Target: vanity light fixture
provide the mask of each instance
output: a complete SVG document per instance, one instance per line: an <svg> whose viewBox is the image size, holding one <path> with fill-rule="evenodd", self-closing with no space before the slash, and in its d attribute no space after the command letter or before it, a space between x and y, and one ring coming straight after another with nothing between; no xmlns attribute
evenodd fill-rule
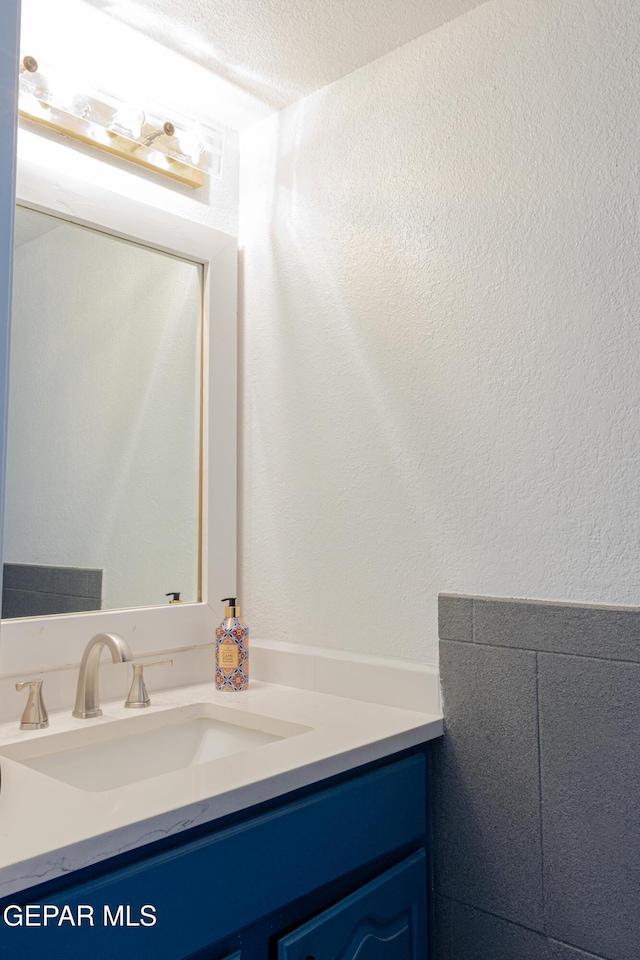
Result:
<svg viewBox="0 0 640 960"><path fill-rule="evenodd" d="M19 94L19 115L23 118L90 145L102 151L125 159L195 188L202 186L207 172L214 177L220 177L223 143L222 131L207 131L207 143L199 125L181 118L167 119L93 89L81 89L55 74L53 70L45 70L33 56L25 55L20 63Z"/></svg>

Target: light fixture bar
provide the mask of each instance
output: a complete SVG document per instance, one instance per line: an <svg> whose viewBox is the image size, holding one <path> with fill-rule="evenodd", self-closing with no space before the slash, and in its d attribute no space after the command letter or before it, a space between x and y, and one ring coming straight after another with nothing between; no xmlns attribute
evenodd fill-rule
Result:
<svg viewBox="0 0 640 960"><path fill-rule="evenodd" d="M83 92L66 81L55 79L55 74L43 71L34 57L25 55L20 66L19 117L86 144L110 155L122 158L193 188L201 187L204 183L206 169L219 177L222 155L223 135L221 131L212 132L208 138L209 156L199 125L178 119L176 123L146 114L142 110L95 90Z"/></svg>
<svg viewBox="0 0 640 960"><path fill-rule="evenodd" d="M21 104L18 116L89 145L105 153L122 158L194 188L201 187L204 183L204 171L168 156L127 137L107 130L90 121L79 118L68 112L42 104L41 112L36 109L30 110Z"/></svg>

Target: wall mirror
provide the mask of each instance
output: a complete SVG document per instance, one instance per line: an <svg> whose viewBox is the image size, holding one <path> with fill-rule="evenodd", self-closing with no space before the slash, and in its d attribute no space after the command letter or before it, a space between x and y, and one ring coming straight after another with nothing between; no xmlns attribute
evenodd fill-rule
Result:
<svg viewBox="0 0 640 960"><path fill-rule="evenodd" d="M18 166L14 270L15 290L11 334L3 559L4 589L0 652L0 674L5 677L77 662L90 635L107 629L127 635L136 655L193 647L210 641L220 611L219 597L233 595L236 584L236 330L237 243L234 237L57 170L53 184L50 171L38 161L24 158ZM179 593L182 604L170 604L166 593Z"/></svg>
<svg viewBox="0 0 640 960"><path fill-rule="evenodd" d="M22 206L16 207L5 492L2 617L9 618L158 605L177 594L183 603L200 600L200 509L202 265Z"/></svg>

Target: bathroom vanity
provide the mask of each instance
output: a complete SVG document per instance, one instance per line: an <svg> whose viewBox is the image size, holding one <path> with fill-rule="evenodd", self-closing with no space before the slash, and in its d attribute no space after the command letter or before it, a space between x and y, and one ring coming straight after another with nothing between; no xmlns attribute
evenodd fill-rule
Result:
<svg viewBox="0 0 640 960"><path fill-rule="evenodd" d="M119 952L128 957L180 960L192 957L301 960L341 957L422 960L427 956L427 881L428 877L426 741L441 733L442 721L434 716L257 682L245 697L229 697L204 684L158 694L144 717L127 717L122 705L106 704L104 716L79 727L78 721L60 715L50 729L34 736L1 728L0 868L0 947L10 955L112 958ZM224 756L207 754L204 742L183 753L182 766L171 770L173 728L197 720L239 729L239 740ZM159 764L168 763L164 773L145 767L145 736L155 739ZM111 763L109 756L131 747L140 748L140 765ZM83 749L105 754L95 767L83 762ZM268 738L262 742L242 741L243 731ZM74 767L85 769L74 784ZM116 769L126 782L115 786Z"/></svg>

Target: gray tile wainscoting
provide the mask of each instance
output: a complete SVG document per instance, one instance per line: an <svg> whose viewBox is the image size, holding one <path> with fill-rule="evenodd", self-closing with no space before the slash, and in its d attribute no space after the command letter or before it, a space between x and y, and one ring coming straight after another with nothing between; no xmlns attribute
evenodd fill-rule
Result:
<svg viewBox="0 0 640 960"><path fill-rule="evenodd" d="M640 960L640 609L449 595L439 597L440 662L444 698L445 736L432 744L436 960Z"/></svg>
<svg viewBox="0 0 640 960"><path fill-rule="evenodd" d="M11 618L50 615L101 609L103 569L13 563L5 562L3 566L2 601L2 618Z"/></svg>

